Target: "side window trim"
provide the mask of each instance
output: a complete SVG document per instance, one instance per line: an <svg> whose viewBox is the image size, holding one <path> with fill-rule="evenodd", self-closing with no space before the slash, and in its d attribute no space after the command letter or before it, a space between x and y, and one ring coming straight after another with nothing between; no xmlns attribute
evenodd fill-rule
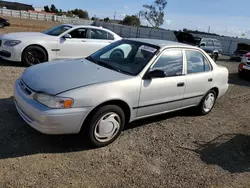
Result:
<svg viewBox="0 0 250 188"><path fill-rule="evenodd" d="M145 74L147 74L148 71L151 70L151 69L157 62L164 53L168 51L175 50L180 50L182 54L182 75L176 75L179 76L185 76L186 69L184 61L185 59L184 50L182 48L176 47L170 47L172 48L167 48L162 50L158 55L157 57L150 66L148 70L147 70ZM173 77L177 77L175 76L166 76L165 78Z"/></svg>
<svg viewBox="0 0 250 188"><path fill-rule="evenodd" d="M187 48L183 50L183 52L185 59L184 57L185 61L184 60L185 68L185 75L189 75L200 74L207 72L211 72L213 71L213 67L210 62L206 55L201 51L197 49L191 49ZM193 73L188 73L187 64L186 51L193 51L201 53L207 62L210 68L210 70L208 71Z"/></svg>

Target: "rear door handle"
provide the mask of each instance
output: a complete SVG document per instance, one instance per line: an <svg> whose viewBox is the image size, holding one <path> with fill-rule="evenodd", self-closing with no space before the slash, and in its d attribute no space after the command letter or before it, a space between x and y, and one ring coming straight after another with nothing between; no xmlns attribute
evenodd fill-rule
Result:
<svg viewBox="0 0 250 188"><path fill-rule="evenodd" d="M210 78L209 77L208 82L212 82L213 80L214 79Z"/></svg>
<svg viewBox="0 0 250 188"><path fill-rule="evenodd" d="M88 42L85 40L81 40L81 42Z"/></svg>
<svg viewBox="0 0 250 188"><path fill-rule="evenodd" d="M179 83L178 82L177 87L183 87L184 86L184 82L180 82L182 83Z"/></svg>

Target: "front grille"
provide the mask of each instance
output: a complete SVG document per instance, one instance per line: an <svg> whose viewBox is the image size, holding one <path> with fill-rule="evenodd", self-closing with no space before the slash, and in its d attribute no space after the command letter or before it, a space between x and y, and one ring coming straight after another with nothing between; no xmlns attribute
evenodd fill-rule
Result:
<svg viewBox="0 0 250 188"><path fill-rule="evenodd" d="M20 82L20 86L22 90L23 92L24 90L24 93L28 94L26 95L31 95L32 94L32 90L31 92L27 86L26 86L22 80Z"/></svg>

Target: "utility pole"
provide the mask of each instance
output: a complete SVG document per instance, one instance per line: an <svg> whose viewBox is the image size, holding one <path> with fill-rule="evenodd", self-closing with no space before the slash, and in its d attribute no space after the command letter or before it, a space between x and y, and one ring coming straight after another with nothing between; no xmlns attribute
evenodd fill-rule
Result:
<svg viewBox="0 0 250 188"><path fill-rule="evenodd" d="M210 26L208 26L208 33L210 33Z"/></svg>
<svg viewBox="0 0 250 188"><path fill-rule="evenodd" d="M114 13L114 21L116 17L116 10Z"/></svg>

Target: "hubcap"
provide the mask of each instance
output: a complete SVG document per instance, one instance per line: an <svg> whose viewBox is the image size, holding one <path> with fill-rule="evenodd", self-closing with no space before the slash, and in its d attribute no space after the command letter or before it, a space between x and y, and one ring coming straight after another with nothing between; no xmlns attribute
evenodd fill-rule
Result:
<svg viewBox="0 0 250 188"><path fill-rule="evenodd" d="M33 51L29 51L27 57L28 60L30 65L33 65L38 64L45 61L45 59L44 55L40 52L40 53L34 50Z"/></svg>
<svg viewBox="0 0 250 188"><path fill-rule="evenodd" d="M209 112L212 108L214 104L215 100L215 95L213 93L209 93L204 102L203 108L205 112Z"/></svg>
<svg viewBox="0 0 250 188"><path fill-rule="evenodd" d="M102 142L107 142L114 138L117 134L120 128L121 120L118 114L114 113L113 111L102 116L97 122L95 126L94 135L97 141Z"/></svg>

